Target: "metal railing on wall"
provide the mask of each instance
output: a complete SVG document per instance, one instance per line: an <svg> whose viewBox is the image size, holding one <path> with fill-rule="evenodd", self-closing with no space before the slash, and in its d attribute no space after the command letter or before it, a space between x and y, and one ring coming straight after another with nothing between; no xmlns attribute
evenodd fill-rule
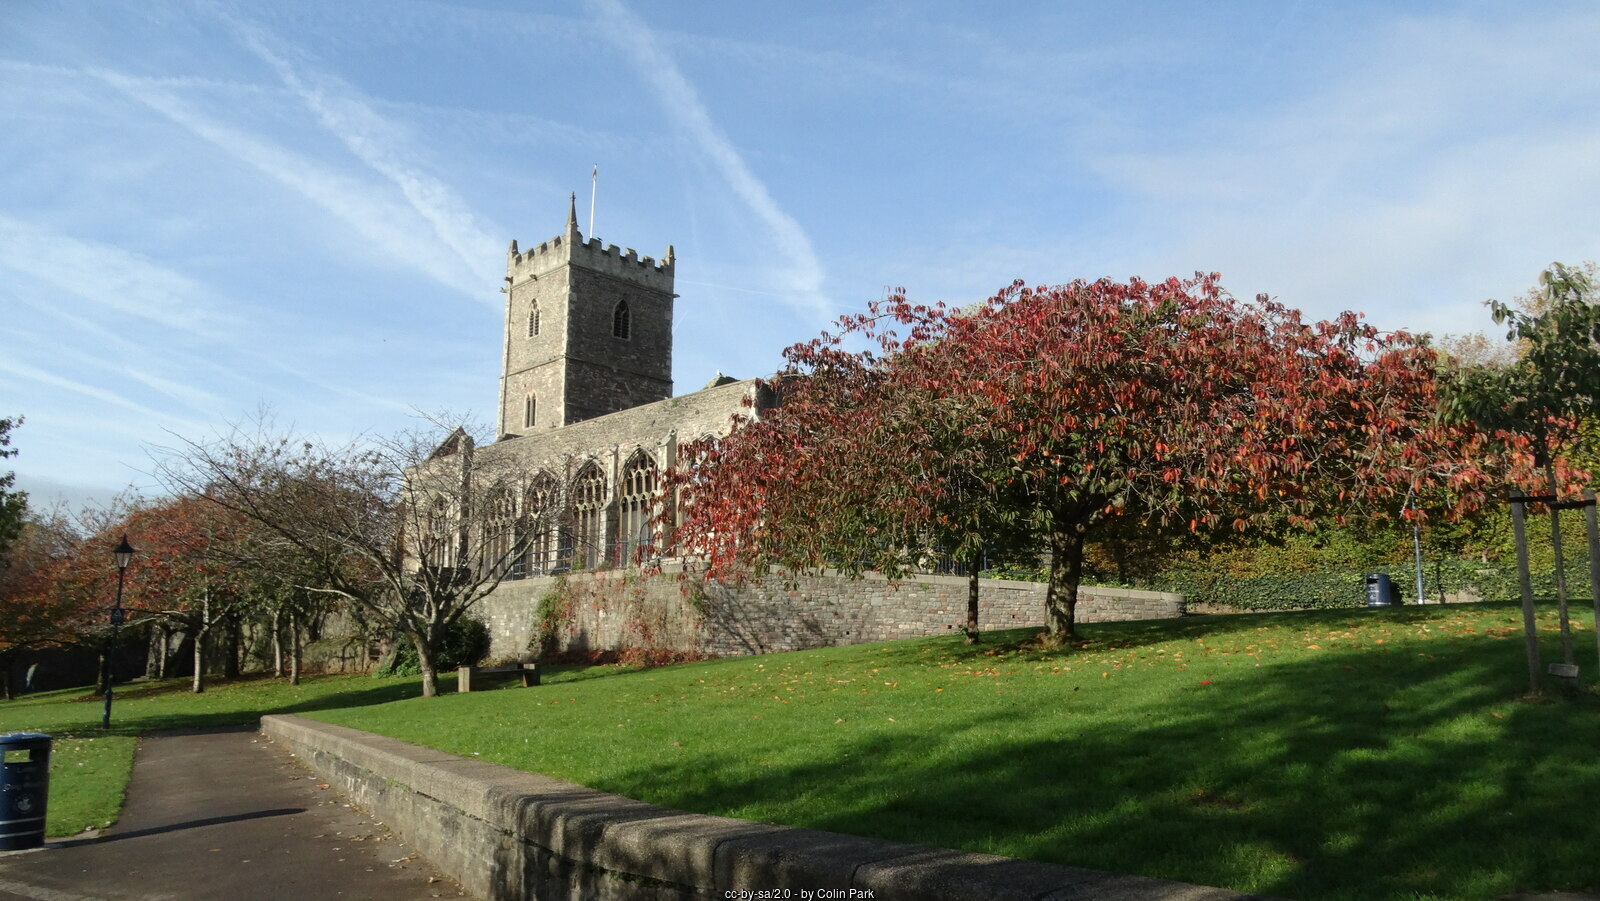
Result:
<svg viewBox="0 0 1600 901"><path fill-rule="evenodd" d="M598 545L571 542L529 549L510 563L505 579L514 580L587 571L624 569L675 556L677 549L654 539L619 541ZM1037 553L993 549L985 552L979 561L979 573L988 577L1039 581L1048 576L1048 563L1042 561ZM914 558L907 570L915 574L965 576L970 574L970 561L945 551L931 550Z"/></svg>
<svg viewBox="0 0 1600 901"><path fill-rule="evenodd" d="M579 543L531 549L512 561L505 578L512 580L587 571L622 569L660 559L666 549L658 542L651 539L616 541L599 546Z"/></svg>

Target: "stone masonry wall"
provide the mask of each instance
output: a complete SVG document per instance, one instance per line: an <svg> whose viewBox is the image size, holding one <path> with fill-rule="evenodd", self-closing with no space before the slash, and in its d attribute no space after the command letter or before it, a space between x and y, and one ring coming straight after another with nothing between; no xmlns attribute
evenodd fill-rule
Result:
<svg viewBox="0 0 1600 901"><path fill-rule="evenodd" d="M634 570L544 577L504 583L474 610L491 627L493 659L511 659L526 652L535 633L536 611L541 599L558 592L570 608L560 640L562 650L611 650L645 648L733 656L880 641L948 633L964 624L968 583L963 577L918 576L896 584L874 574L855 580L835 575L804 576L789 585L781 575L771 575L735 586L667 572L645 577ZM1079 622L1098 622L1168 618L1186 613L1181 594L1087 587L1080 591ZM980 628L985 631L1045 625L1044 584L981 579L980 584Z"/></svg>
<svg viewBox="0 0 1600 901"><path fill-rule="evenodd" d="M260 731L296 756L350 802L385 823L475 897L493 901L689 901L730 898L868 898L883 901L1093 901L1097 899L1165 899L1169 901L1243 901L1247 897L1231 891L1030 861L681 812L473 758L464 758L385 737L294 716L263 716Z"/></svg>
<svg viewBox="0 0 1600 901"><path fill-rule="evenodd" d="M625 461L634 448L642 447L652 454L663 469L673 462L665 451L668 444L698 439L706 434L725 435L735 414L753 415L753 410L744 406L744 400L757 394L756 379L747 379L644 405L562 428L537 431L527 435L479 446L474 453L480 462L497 466L514 465L532 473L540 469L563 470L562 461L614 455Z"/></svg>

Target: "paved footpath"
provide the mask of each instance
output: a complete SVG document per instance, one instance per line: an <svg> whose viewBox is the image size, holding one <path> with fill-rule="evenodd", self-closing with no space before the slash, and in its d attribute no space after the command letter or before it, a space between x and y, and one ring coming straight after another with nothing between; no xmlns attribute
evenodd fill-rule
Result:
<svg viewBox="0 0 1600 901"><path fill-rule="evenodd" d="M50 842L40 850L0 853L0 899L43 901L121 901L125 899L188 901L273 899L382 899L386 901L463 897L458 886L438 874L409 847L316 778L285 751L250 729L146 737L140 740L126 803L119 823L99 834Z"/></svg>

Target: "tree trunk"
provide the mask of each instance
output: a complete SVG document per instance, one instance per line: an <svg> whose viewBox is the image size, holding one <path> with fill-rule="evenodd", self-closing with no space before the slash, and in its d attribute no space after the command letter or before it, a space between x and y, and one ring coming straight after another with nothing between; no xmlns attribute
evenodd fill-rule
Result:
<svg viewBox="0 0 1600 901"><path fill-rule="evenodd" d="M102 697L109 688L110 682L110 652L109 643L102 646L99 656L97 680L101 693Z"/></svg>
<svg viewBox="0 0 1600 901"><path fill-rule="evenodd" d="M211 623L210 616L209 591L204 591L202 595L202 605L199 621L193 630L194 634L194 660L192 686L192 693L202 693L204 689L204 645Z"/></svg>
<svg viewBox="0 0 1600 901"><path fill-rule="evenodd" d="M1074 525L1064 529L1053 529L1050 534L1050 545L1052 553L1050 577L1046 600L1049 633L1059 639L1076 639L1076 607L1082 572L1083 542L1081 527Z"/></svg>
<svg viewBox="0 0 1600 901"><path fill-rule="evenodd" d="M172 633L170 629L163 625L161 631L160 653L158 657L157 678L162 679L166 677L170 644Z"/></svg>
<svg viewBox="0 0 1600 901"><path fill-rule="evenodd" d="M282 606L274 608L272 613L271 622L273 657L273 678L281 678L283 674L284 656L282 642Z"/></svg>
<svg viewBox="0 0 1600 901"><path fill-rule="evenodd" d="M431 642L414 635L412 639L418 655L422 679L422 696L426 698L436 697L438 693L437 682L437 675Z"/></svg>
<svg viewBox="0 0 1600 901"><path fill-rule="evenodd" d="M1536 626L1525 524L1525 506L1520 490L1512 495L1512 516L1519 585L1525 635L1525 645L1530 680L1529 687L1530 694L1537 695L1541 693L1540 674L1540 657Z"/></svg>
<svg viewBox="0 0 1600 901"><path fill-rule="evenodd" d="M290 673L289 680L291 685L299 685L302 659L302 647L298 612L291 609L289 619L291 649L290 658Z"/></svg>
<svg viewBox="0 0 1600 901"><path fill-rule="evenodd" d="M204 667L205 663L204 648L205 640L209 630L204 628L195 629L194 639L192 693L203 693L205 689L204 682Z"/></svg>
<svg viewBox="0 0 1600 901"><path fill-rule="evenodd" d="M159 679L160 657L164 655L165 647L165 638L163 626L157 624L151 624L147 651L146 670L145 675L147 680Z"/></svg>
<svg viewBox="0 0 1600 901"><path fill-rule="evenodd" d="M1575 663L1573 643L1568 604L1568 597L1564 567L1564 557L1559 516L1560 510L1551 504L1549 511L1554 552L1555 578L1557 593L1561 644L1564 663L1570 665ZM1551 496L1556 496L1558 487L1552 464L1547 463L1545 468L1547 477L1547 486Z"/></svg>
<svg viewBox="0 0 1600 901"><path fill-rule="evenodd" d="M982 551L973 553L968 562L969 587L968 594L966 627L964 631L968 645L976 645L980 642L979 623L979 575L982 557Z"/></svg>

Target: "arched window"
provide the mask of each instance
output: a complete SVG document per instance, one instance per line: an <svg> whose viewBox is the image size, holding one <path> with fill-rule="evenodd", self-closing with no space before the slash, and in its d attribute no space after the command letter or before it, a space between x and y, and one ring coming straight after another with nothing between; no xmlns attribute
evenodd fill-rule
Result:
<svg viewBox="0 0 1600 901"><path fill-rule="evenodd" d="M527 333L528 337L534 337L539 335L540 329L540 311L537 302L535 300L528 316Z"/></svg>
<svg viewBox="0 0 1600 901"><path fill-rule="evenodd" d="M456 557L456 523L449 504L445 498L435 498L429 505L418 555L421 566L430 568L454 566Z"/></svg>
<svg viewBox="0 0 1600 901"><path fill-rule="evenodd" d="M650 553L655 543L655 535L651 520L655 507L659 485L658 469L653 459L640 450L630 459L623 472L619 495L619 562L630 563Z"/></svg>
<svg viewBox="0 0 1600 901"><path fill-rule="evenodd" d="M573 556L575 564L585 569L595 568L604 558L605 519L604 515L607 498L606 480L599 466L592 462L582 469L574 483L573 492L574 541Z"/></svg>
<svg viewBox="0 0 1600 901"><path fill-rule="evenodd" d="M525 399L524 424L524 428L531 428L535 425L537 408L536 396L530 392Z"/></svg>
<svg viewBox="0 0 1600 901"><path fill-rule="evenodd" d="M513 577L521 577L514 569L515 558L516 496L510 488L503 488L493 492L487 500L483 525L483 542L482 565L485 571L504 570Z"/></svg>
<svg viewBox="0 0 1600 901"><path fill-rule="evenodd" d="M521 550L521 569L527 576L539 575L556 570L558 557L557 526L561 521L561 497L555 477L547 472L541 472L534 477L523 492L522 505L518 522L518 543Z"/></svg>
<svg viewBox="0 0 1600 901"><path fill-rule="evenodd" d="M613 333L615 337L626 339L630 337L631 322L629 308L627 301L623 300L618 302L614 310L613 319Z"/></svg>

